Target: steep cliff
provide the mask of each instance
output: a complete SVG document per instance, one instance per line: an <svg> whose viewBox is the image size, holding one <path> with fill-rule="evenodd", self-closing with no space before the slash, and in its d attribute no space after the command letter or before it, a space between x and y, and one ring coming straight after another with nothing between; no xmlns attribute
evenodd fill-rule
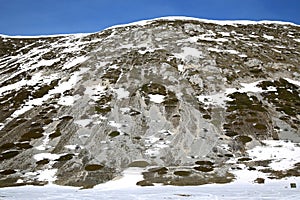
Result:
<svg viewBox="0 0 300 200"><path fill-rule="evenodd" d="M0 186L32 184L42 185L51 182L56 184L89 187L108 181L120 175L123 170L129 167L144 167L144 180L138 185L150 185L157 183L180 185L194 185L210 183L225 183L233 181L235 177L234 172L240 170L241 166L267 174L271 178L282 178L286 176L299 176L300 158L296 157L291 161L292 165L279 170L272 167L272 163L280 162L283 158L277 159L276 155L271 159L257 159L249 152L254 148L267 145L269 140L283 140L290 144L292 148L299 148L300 136L300 27L293 24L272 22L210 21L188 18L163 18L126 25L113 27L97 33L38 37L18 37L0 36L0 45Z"/></svg>

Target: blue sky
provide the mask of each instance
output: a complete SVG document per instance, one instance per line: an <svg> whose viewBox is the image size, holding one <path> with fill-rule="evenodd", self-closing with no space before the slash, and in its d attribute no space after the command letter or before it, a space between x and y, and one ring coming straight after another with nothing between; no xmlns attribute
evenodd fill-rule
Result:
<svg viewBox="0 0 300 200"><path fill-rule="evenodd" d="M207 19L227 19L270 20L289 21L300 25L300 0L0 0L0 34L15 35L33 35L54 34L75 33L96 32L113 25L127 23L136 21L164 16L185 16L202 18Z"/></svg>

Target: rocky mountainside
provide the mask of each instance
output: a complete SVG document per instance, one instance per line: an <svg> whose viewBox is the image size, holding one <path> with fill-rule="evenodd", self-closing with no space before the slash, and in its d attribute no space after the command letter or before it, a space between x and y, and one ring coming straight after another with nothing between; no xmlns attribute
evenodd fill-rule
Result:
<svg viewBox="0 0 300 200"><path fill-rule="evenodd" d="M136 183L140 185L153 185L153 183L162 183L166 185L196 185L210 183L228 183L236 178L235 174L240 170L254 171L270 179L300 175L300 158L298 153L300 146L300 27L291 23L226 21L209 21L190 18L162 18L126 25L113 27L97 33L35 37L20 37L0 36L0 187L30 184L41 185L49 183L76 186L87 188L113 179L121 174L123 170L129 167L140 167L144 169L144 180ZM271 157L266 158L252 153L259 147L264 148L276 140L280 145L271 146ZM287 161L288 155L279 156L284 144L288 145L294 156ZM264 181L259 176L253 181Z"/></svg>

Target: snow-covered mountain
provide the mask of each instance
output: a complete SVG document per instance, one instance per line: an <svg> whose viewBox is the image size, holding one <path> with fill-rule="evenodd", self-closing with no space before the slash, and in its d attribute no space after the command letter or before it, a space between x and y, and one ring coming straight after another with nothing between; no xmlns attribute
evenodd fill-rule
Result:
<svg viewBox="0 0 300 200"><path fill-rule="evenodd" d="M150 20L126 25L113 27L97 33L35 37L20 37L0 36L0 187L31 184L43 185L49 182L61 185L80 186L86 188L111 180L119 175L129 167L139 167L144 170L143 175L144 180L136 183L140 185L153 185L153 183L162 183L166 185L197 185L209 183L228 183L248 173L250 181L261 182L267 179L277 179L300 175L300 27L294 24L264 21L260 22L238 21L213 21L190 18L173 17Z"/></svg>

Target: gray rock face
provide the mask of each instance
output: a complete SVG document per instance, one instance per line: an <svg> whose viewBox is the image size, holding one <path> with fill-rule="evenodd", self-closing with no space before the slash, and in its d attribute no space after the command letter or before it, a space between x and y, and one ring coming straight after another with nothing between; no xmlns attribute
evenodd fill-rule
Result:
<svg viewBox="0 0 300 200"><path fill-rule="evenodd" d="M144 167L144 179L139 185L149 185L156 183L179 185L193 185L211 183L224 183L232 181L235 177L231 172L237 165L228 161L233 158L250 166L247 150L259 145L263 145L265 140L288 140L296 144L300 142L300 27L292 24L260 23L241 24L231 23L226 25L198 20L177 19L162 19L152 20L143 24L127 25L111 28L98 33L34 38L0 37L0 152L1 171L0 176L0 186L55 183L65 185L88 187L111 180L128 167ZM286 171L264 170L277 178L296 175L299 168L299 163Z"/></svg>

